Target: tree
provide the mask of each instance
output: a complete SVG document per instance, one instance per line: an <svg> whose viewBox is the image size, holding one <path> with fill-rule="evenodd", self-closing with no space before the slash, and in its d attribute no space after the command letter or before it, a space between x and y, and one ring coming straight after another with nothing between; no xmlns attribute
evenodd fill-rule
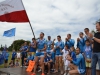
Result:
<svg viewBox="0 0 100 75"><path fill-rule="evenodd" d="M1 47L0 50L3 50L3 47L1 43Z"/></svg>
<svg viewBox="0 0 100 75"><path fill-rule="evenodd" d="M22 40L15 40L8 49L10 51L12 51L14 48L17 52L21 47L21 46L25 41L26 40L20 39ZM26 41L29 45L30 41Z"/></svg>

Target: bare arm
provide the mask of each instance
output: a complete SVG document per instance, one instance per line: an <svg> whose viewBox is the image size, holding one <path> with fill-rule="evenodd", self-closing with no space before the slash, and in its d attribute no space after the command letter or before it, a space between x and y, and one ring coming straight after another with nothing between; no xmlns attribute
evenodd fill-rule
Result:
<svg viewBox="0 0 100 75"><path fill-rule="evenodd" d="M100 39L94 37L94 40L99 43L100 43Z"/></svg>
<svg viewBox="0 0 100 75"><path fill-rule="evenodd" d="M34 46L31 47L36 48L36 42L34 42Z"/></svg>

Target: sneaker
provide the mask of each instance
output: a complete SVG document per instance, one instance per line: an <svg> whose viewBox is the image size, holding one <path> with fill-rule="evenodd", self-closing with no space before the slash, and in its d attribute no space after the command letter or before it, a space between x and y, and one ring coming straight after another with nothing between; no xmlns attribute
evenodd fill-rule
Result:
<svg viewBox="0 0 100 75"><path fill-rule="evenodd" d="M37 71L40 72L41 72L41 68L40 70Z"/></svg>
<svg viewBox="0 0 100 75"><path fill-rule="evenodd" d="M26 69L28 66L25 66Z"/></svg>
<svg viewBox="0 0 100 75"><path fill-rule="evenodd" d="M63 71L61 71L61 74L63 74Z"/></svg>
<svg viewBox="0 0 100 75"><path fill-rule="evenodd" d="M30 74L33 75L37 75L34 73Z"/></svg>
<svg viewBox="0 0 100 75"><path fill-rule="evenodd" d="M65 72L64 75L67 75Z"/></svg>
<svg viewBox="0 0 100 75"><path fill-rule="evenodd" d="M43 72L41 75L45 75Z"/></svg>

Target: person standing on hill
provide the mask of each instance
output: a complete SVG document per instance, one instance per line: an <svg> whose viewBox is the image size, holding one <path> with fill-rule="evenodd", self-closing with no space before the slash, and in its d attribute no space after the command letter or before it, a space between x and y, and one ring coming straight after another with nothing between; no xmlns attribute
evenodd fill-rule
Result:
<svg viewBox="0 0 100 75"><path fill-rule="evenodd" d="M8 63L9 53L7 49L4 57L4 68L7 68L8 67Z"/></svg>
<svg viewBox="0 0 100 75"><path fill-rule="evenodd" d="M97 33L95 33L93 39L94 43L93 44L93 48L92 61L92 69L91 73L92 75L96 75L96 65L98 61L99 67L99 71L100 69L100 22L98 22L97 21L96 26Z"/></svg>

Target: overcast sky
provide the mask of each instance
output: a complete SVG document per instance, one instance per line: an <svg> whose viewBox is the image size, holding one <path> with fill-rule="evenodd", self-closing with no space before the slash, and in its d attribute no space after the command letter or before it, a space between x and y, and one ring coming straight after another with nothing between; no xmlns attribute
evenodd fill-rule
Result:
<svg viewBox="0 0 100 75"><path fill-rule="evenodd" d="M88 27L91 30L95 29L95 25L93 25L94 22L100 18L100 0L23 0L24 5L27 12L27 13L32 25L36 38L38 37L40 32L44 32L45 33L45 37L46 39L48 35L52 36L52 39L56 38L57 35L61 35L62 37L63 42L68 33L70 33L72 34L72 38L75 39L78 37L79 32L84 31L84 28ZM14 37L8 38L9 37L4 37L2 36L4 31L16 27L16 34L15 38L16 40L19 39L31 40L32 36L33 37L30 27L28 23L19 23L21 24L12 23L0 22L0 44L4 45L7 44L7 46L10 46L14 39ZM3 1L5 0L0 0L0 2Z"/></svg>

